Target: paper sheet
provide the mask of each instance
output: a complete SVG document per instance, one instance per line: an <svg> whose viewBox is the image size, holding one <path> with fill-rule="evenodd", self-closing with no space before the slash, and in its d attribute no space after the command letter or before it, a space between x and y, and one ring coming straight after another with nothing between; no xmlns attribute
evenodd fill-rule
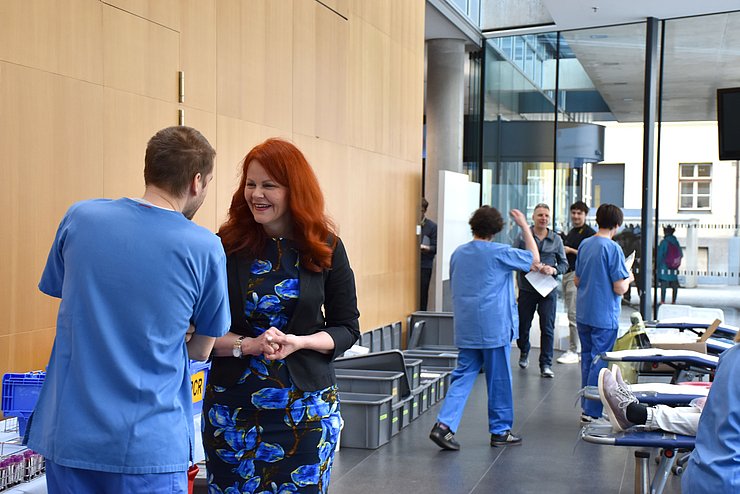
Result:
<svg viewBox="0 0 740 494"><path fill-rule="evenodd" d="M534 288L545 298L553 289L557 287L557 280L551 276L543 274L537 271L531 271L524 276Z"/></svg>
<svg viewBox="0 0 740 494"><path fill-rule="evenodd" d="M635 258L635 251L633 251L625 260L625 264L627 271L631 271Z"/></svg>

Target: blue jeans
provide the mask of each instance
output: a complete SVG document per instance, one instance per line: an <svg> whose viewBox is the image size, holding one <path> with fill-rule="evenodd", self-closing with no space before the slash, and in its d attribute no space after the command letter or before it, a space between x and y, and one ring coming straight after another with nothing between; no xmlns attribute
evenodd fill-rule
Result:
<svg viewBox="0 0 740 494"><path fill-rule="evenodd" d="M581 361L582 387L588 386L597 386L599 373L602 368L606 367L606 363L600 359L597 361L593 360L600 354L612 350L616 341L618 332L618 328L600 328L584 324L579 322L577 325L581 347ZM582 398L581 402L584 413L592 417L601 417L603 409L601 401L597 400L589 400Z"/></svg>
<svg viewBox="0 0 740 494"><path fill-rule="evenodd" d="M457 430L469 395L482 366L485 373L487 386L489 430L491 434L501 434L512 429L513 422L513 401L512 378L510 363L510 345L501 347L482 349L459 349L457 368L452 372L450 387L437 417L437 421L448 426L454 434Z"/></svg>
<svg viewBox="0 0 740 494"><path fill-rule="evenodd" d="M552 365L554 342L554 329L557 300L557 294L556 290L551 291L546 298L535 292L520 290L518 300L519 328L519 337L517 341L517 345L523 355L528 355L530 350L530 343L529 338L532 320L536 309L539 315L541 335L539 362L540 369Z"/></svg>

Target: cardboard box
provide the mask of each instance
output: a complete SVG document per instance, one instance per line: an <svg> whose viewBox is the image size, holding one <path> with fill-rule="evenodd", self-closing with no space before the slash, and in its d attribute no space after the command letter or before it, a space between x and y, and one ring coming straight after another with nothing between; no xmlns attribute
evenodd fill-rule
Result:
<svg viewBox="0 0 740 494"><path fill-rule="evenodd" d="M706 343L697 341L687 342L675 342L671 343L658 341L654 342L651 339L651 345L655 348L660 348L670 350L688 350L706 354L707 350ZM643 363L639 371L641 373L668 373L672 374L675 373L675 369L667 364L660 363L655 366L648 363Z"/></svg>

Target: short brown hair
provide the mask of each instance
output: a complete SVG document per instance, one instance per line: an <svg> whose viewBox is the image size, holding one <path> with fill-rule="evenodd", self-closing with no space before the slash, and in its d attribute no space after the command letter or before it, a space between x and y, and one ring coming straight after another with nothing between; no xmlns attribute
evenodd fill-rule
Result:
<svg viewBox="0 0 740 494"><path fill-rule="evenodd" d="M198 131L190 127L182 126L172 126L159 131L148 141L145 157L144 179L146 185L152 185L160 188L176 196L182 196L195 176L200 173L203 180L213 169L216 152L205 137Z"/></svg>
<svg viewBox="0 0 740 494"><path fill-rule="evenodd" d="M597 210L596 215L596 222L600 228L610 229L621 226L623 222L623 213L618 206L611 204L601 204Z"/></svg>
<svg viewBox="0 0 740 494"><path fill-rule="evenodd" d="M501 231L503 227L503 219L499 211L495 208L485 205L474 212L469 222L472 232L476 237L483 238L489 238Z"/></svg>

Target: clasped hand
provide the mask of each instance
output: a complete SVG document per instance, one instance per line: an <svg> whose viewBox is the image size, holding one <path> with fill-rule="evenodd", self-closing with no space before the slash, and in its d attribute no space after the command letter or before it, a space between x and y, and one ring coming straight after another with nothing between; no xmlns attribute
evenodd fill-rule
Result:
<svg viewBox="0 0 740 494"><path fill-rule="evenodd" d="M295 335L287 334L272 326L264 333L258 337L261 352L267 360L278 360L283 359L289 355L300 349L300 337Z"/></svg>
<svg viewBox="0 0 740 494"><path fill-rule="evenodd" d="M532 270L538 271L543 274L548 275L555 275L557 272L555 268L546 264L542 263L540 263L533 266L535 268Z"/></svg>

